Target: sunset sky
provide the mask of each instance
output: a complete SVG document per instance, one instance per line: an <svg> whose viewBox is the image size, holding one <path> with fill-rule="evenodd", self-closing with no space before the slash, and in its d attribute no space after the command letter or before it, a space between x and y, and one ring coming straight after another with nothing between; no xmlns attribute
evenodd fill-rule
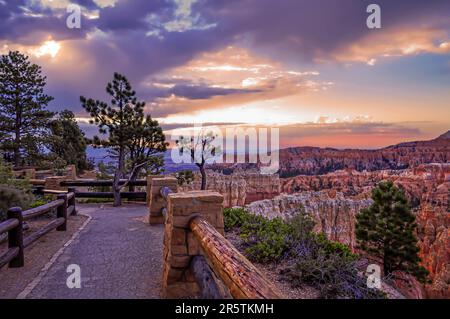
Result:
<svg viewBox="0 0 450 319"><path fill-rule="evenodd" d="M79 103L79 95L108 101L104 88L115 72L123 73L129 78L140 99L146 100L146 112L157 118L166 130L198 123L214 123L224 126L239 124L281 128L281 147L302 145L342 147L376 148L404 141L433 138L450 129L450 1L380 0L310 0L75 0L0 0L0 52L4 54L11 50L19 50L29 55L32 61L42 66L47 79L47 93L55 97L50 106L51 110L71 109L75 113L81 126L90 135L97 131L87 124L88 117ZM83 16L80 29L70 29L66 27L67 7L71 3L80 4ZM368 29L366 8L372 2L381 6L382 29Z"/></svg>

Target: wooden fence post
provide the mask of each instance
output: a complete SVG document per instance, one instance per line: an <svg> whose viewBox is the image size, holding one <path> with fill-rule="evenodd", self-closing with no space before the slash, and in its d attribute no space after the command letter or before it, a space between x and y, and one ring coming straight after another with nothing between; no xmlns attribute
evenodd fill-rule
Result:
<svg viewBox="0 0 450 319"><path fill-rule="evenodd" d="M59 194L57 197L58 201L60 199L64 200L64 203L61 205L57 207L57 218L63 217L64 219L64 223L56 228L57 231L66 231L67 227L67 206L68 202L67 198L67 194Z"/></svg>
<svg viewBox="0 0 450 319"><path fill-rule="evenodd" d="M12 207L7 212L7 219L18 219L20 225L8 231L8 247L11 248L18 247L19 251L16 257L12 259L9 263L9 267L14 268L24 267L24 257L23 234L23 222L22 209L19 207Z"/></svg>
<svg viewBox="0 0 450 319"><path fill-rule="evenodd" d="M68 206L73 206L74 208L71 214L73 216L77 215L76 204L76 195L75 197L76 188L74 187L69 187L68 190L68 192L73 192L74 194L68 201Z"/></svg>

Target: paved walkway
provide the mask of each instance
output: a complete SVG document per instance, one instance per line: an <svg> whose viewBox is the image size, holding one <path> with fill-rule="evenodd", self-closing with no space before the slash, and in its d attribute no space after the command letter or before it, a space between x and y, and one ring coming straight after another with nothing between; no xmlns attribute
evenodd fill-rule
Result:
<svg viewBox="0 0 450 319"><path fill-rule="evenodd" d="M31 292L27 294L26 298L159 298L160 290L162 267L163 225L150 226L142 220L148 212L146 205L125 205L119 208L114 208L109 205L95 204L97 205L77 205L80 211L92 217L91 221L72 244L66 248ZM81 269L81 288L68 289L66 282L69 275L66 271L69 264L78 264Z"/></svg>

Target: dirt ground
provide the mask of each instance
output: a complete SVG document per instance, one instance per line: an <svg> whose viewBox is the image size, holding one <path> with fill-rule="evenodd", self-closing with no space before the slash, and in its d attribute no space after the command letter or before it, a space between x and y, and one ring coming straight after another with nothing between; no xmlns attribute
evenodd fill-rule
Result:
<svg viewBox="0 0 450 319"><path fill-rule="evenodd" d="M41 238L25 249L25 265L21 268L9 268L5 265L0 271L0 299L7 299L16 298L35 277L37 277L43 267L52 257L73 235L83 224L87 218L86 216L78 215L69 217L67 225L67 231L59 231L53 230ZM55 217L50 214L48 216L44 216L28 222L30 228L24 232L24 237L29 235L49 222ZM7 242L0 243L0 253L3 253L7 248Z"/></svg>

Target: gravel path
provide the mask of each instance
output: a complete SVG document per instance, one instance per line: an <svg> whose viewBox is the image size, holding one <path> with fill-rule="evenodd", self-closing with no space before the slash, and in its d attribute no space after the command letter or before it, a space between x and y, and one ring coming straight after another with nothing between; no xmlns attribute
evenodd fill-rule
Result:
<svg viewBox="0 0 450 319"><path fill-rule="evenodd" d="M92 220L73 243L66 248L42 279L25 298L106 298L110 299L131 298L159 298L162 267L163 225L151 226L144 221L148 211L146 206L125 204L122 208L114 208L109 205L97 205L78 205L77 208L82 212L91 216ZM69 275L66 270L70 264L76 264L80 266L81 272L81 288L67 288L66 281Z"/></svg>

